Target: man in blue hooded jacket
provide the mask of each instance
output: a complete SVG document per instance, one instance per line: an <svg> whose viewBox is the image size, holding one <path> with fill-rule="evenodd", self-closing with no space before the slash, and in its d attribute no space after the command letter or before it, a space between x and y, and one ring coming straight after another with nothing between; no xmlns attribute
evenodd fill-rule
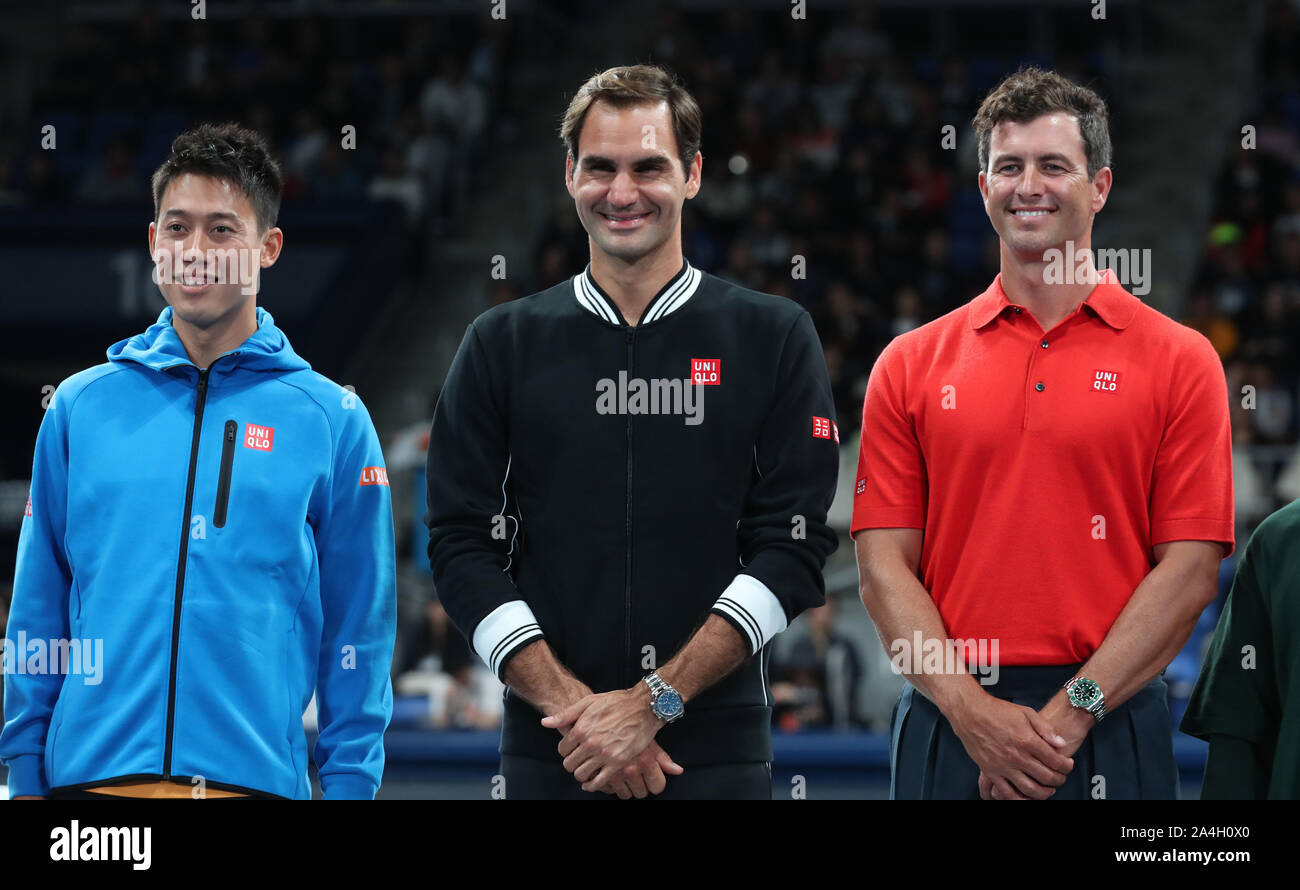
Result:
<svg viewBox="0 0 1300 890"><path fill-rule="evenodd" d="M313 371L255 301L259 271L276 262L284 238L276 224L283 178L262 137L232 124L204 125L180 135L153 179L154 216L148 242L167 307L153 326L107 350L109 361L63 380L46 412L37 438L29 504L22 526L5 646L5 720L0 746L12 797L310 797L302 714L316 692L320 735L314 751L324 798L373 798L383 775L383 735L393 708L389 675L395 632L395 570L391 498L382 453L370 418L355 394Z"/></svg>

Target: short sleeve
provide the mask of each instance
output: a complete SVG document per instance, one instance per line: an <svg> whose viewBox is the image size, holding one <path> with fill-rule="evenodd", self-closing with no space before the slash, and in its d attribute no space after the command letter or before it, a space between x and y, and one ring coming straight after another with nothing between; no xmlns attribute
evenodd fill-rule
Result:
<svg viewBox="0 0 1300 890"><path fill-rule="evenodd" d="M1224 548L1224 557L1232 554L1235 545L1233 504L1232 451L1226 379L1221 362L1208 341L1198 334L1193 346L1173 368L1166 425L1155 462L1150 503L1151 546L1173 541L1200 540L1219 542Z"/></svg>
<svg viewBox="0 0 1300 890"><path fill-rule="evenodd" d="M925 462L913 421L906 409L902 383L906 380L902 352L892 343L879 357L871 373L864 402L858 468L854 483L853 515L851 533L871 528L924 528L927 486Z"/></svg>

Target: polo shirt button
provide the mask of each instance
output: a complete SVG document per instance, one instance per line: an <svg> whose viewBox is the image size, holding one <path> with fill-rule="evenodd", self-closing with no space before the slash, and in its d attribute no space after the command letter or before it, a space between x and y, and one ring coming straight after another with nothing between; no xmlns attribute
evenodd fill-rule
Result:
<svg viewBox="0 0 1300 890"><path fill-rule="evenodd" d="M1013 311L1019 315L1022 311L1021 307L1013 307Z"/></svg>
<svg viewBox="0 0 1300 890"><path fill-rule="evenodd" d="M1045 384L1041 381L1037 383L1035 387L1037 391L1041 392L1045 390Z"/></svg>
<svg viewBox="0 0 1300 890"><path fill-rule="evenodd" d="M1048 348L1049 344L1047 340L1043 340L1041 343L1041 347L1045 349Z"/></svg>

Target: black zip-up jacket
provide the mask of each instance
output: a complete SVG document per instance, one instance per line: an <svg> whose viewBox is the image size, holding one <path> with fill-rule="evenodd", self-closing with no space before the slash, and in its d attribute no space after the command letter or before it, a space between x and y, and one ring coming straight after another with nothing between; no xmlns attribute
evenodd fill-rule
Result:
<svg viewBox="0 0 1300 890"><path fill-rule="evenodd" d="M499 678L511 656L543 635L561 662L596 692L627 688L675 655L712 611L728 620L749 643L751 655L737 670L687 703L685 717L663 728L656 739L682 766L771 760L771 695L767 675L770 639L804 609L824 603L823 566L838 540L825 523L839 468L833 400L821 346L809 315L794 302L744 289L685 264L649 304L636 326L629 326L587 270L558 286L488 311L470 325L449 371L434 416L428 454L429 551L437 594L452 620ZM540 726L541 714L507 689L501 753L558 761L559 733Z"/></svg>

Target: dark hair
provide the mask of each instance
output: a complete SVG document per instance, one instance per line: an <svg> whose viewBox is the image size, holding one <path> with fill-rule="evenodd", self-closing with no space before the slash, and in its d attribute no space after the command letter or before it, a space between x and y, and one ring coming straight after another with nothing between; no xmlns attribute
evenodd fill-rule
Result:
<svg viewBox="0 0 1300 890"><path fill-rule="evenodd" d="M579 89L571 101L564 115L559 134L567 147L569 156L576 161L580 134L589 108L595 101L604 101L617 108L623 108L667 102L684 175L689 178L690 167L701 146L702 114L696 101L671 72L652 64L614 67L593 75Z"/></svg>
<svg viewBox="0 0 1300 890"><path fill-rule="evenodd" d="M152 175L152 190L156 219L160 213L162 197L168 185L175 179L187 173L212 177L227 181L240 190L250 201L258 222L259 234L276 225L282 195L283 175L280 166L271 155L267 142L260 134L231 122L219 124L203 124L179 134L172 143L170 155Z"/></svg>
<svg viewBox="0 0 1300 890"><path fill-rule="evenodd" d="M992 129L998 124L1004 122L1026 123L1051 112L1064 111L1074 115L1078 121L1090 179L1102 168L1111 166L1111 143L1108 128L1108 114L1105 102L1091 89L1076 84L1056 73L1030 66L1022 68L1004 79L986 96L972 122L978 138L978 154L981 171L988 168Z"/></svg>

